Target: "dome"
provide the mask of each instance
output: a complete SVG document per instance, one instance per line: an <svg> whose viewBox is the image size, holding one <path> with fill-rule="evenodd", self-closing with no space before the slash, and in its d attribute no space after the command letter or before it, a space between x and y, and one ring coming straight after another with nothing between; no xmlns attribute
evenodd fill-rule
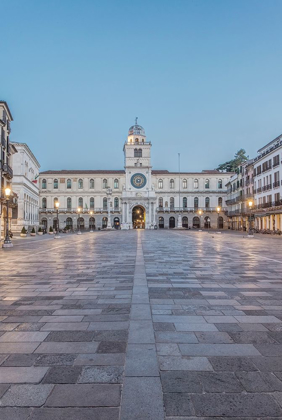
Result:
<svg viewBox="0 0 282 420"><path fill-rule="evenodd" d="M138 135L145 136L145 132L144 128L140 125L137 124L137 119L136 117L135 124L136 125L131 126L129 129L128 133L129 137L131 135Z"/></svg>

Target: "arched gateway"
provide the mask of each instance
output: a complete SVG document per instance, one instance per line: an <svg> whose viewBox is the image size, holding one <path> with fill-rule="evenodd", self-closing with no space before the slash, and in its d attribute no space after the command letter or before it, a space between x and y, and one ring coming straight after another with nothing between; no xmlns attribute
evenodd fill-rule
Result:
<svg viewBox="0 0 282 420"><path fill-rule="evenodd" d="M146 216L145 208L139 204L132 209L132 225L133 229L143 229L145 228Z"/></svg>

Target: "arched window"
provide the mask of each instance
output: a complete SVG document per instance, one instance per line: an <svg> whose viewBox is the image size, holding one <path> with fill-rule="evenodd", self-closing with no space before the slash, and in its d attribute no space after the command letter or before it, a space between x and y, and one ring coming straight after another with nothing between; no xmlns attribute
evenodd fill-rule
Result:
<svg viewBox="0 0 282 420"><path fill-rule="evenodd" d="M163 189L163 181L164 180L160 179L158 181L158 187L159 189Z"/></svg>
<svg viewBox="0 0 282 420"><path fill-rule="evenodd" d="M193 218L193 228L200 228L200 218L196 216Z"/></svg>
<svg viewBox="0 0 282 420"><path fill-rule="evenodd" d="M183 208L187 208L187 197L184 197L183 200Z"/></svg>
<svg viewBox="0 0 282 420"><path fill-rule="evenodd" d="M70 210L71 210L72 206L72 200L69 196L67 199L67 209Z"/></svg>
<svg viewBox="0 0 282 420"><path fill-rule="evenodd" d="M54 189L58 189L58 179L54 179Z"/></svg>
<svg viewBox="0 0 282 420"><path fill-rule="evenodd" d="M108 187L107 180L108 179L103 179L103 187L104 189Z"/></svg>
<svg viewBox="0 0 282 420"><path fill-rule="evenodd" d="M209 189L209 179L206 179L205 182L205 189Z"/></svg>
<svg viewBox="0 0 282 420"><path fill-rule="evenodd" d="M107 210L107 198L105 198L107 197L103 198L103 209L106 210Z"/></svg>
<svg viewBox="0 0 282 420"><path fill-rule="evenodd" d="M95 218L94 217L90 217L89 220L89 228L91 229L95 229Z"/></svg>
<svg viewBox="0 0 282 420"><path fill-rule="evenodd" d="M103 217L102 222L102 229L105 229L107 227L108 219L107 217Z"/></svg>
<svg viewBox="0 0 282 420"><path fill-rule="evenodd" d="M199 187L199 183L198 179L194 179L194 189L198 189Z"/></svg>
<svg viewBox="0 0 282 420"><path fill-rule="evenodd" d="M142 157L142 149L136 149L138 148L134 149L134 157Z"/></svg>
<svg viewBox="0 0 282 420"><path fill-rule="evenodd" d="M222 189L222 179L219 179L218 182L218 189Z"/></svg>
<svg viewBox="0 0 282 420"><path fill-rule="evenodd" d="M71 189L72 185L71 179L67 179L67 189Z"/></svg>
<svg viewBox="0 0 282 420"><path fill-rule="evenodd" d="M53 203L54 201L54 209L56 206L55 205L58 201L58 199L59 198L55 197Z"/></svg>
<svg viewBox="0 0 282 420"><path fill-rule="evenodd" d="M170 208L173 209L174 207L174 199L172 196L170 199Z"/></svg>
<svg viewBox="0 0 282 420"><path fill-rule="evenodd" d="M167 209L168 205L168 201L165 201L165 206Z"/></svg>
<svg viewBox="0 0 282 420"><path fill-rule="evenodd" d="M83 188L83 181L84 180L80 179L78 181L78 188L81 189Z"/></svg>
<svg viewBox="0 0 282 420"><path fill-rule="evenodd" d="M139 144L139 139L137 138L135 138L135 144Z"/></svg>
<svg viewBox="0 0 282 420"><path fill-rule="evenodd" d="M173 189L174 189L174 181L172 178L170 181L170 188Z"/></svg>
<svg viewBox="0 0 282 420"><path fill-rule="evenodd" d="M210 221L210 217L206 216L204 219L204 227L205 229L209 229L211 226Z"/></svg>
<svg viewBox="0 0 282 420"><path fill-rule="evenodd" d="M170 217L169 220L169 228L175 228L175 218L174 217Z"/></svg>
<svg viewBox="0 0 282 420"><path fill-rule="evenodd" d="M199 201L198 197L195 197L194 200L194 209L198 209L199 205Z"/></svg>
<svg viewBox="0 0 282 420"><path fill-rule="evenodd" d="M183 189L187 189L187 179L183 179L182 184Z"/></svg>
<svg viewBox="0 0 282 420"><path fill-rule="evenodd" d="M160 230L162 228L164 228L164 218L163 217L159 217L159 226Z"/></svg>
<svg viewBox="0 0 282 420"><path fill-rule="evenodd" d="M42 189L46 189L47 188L47 184L46 179L42 179Z"/></svg>
<svg viewBox="0 0 282 420"><path fill-rule="evenodd" d="M205 199L205 208L209 208L210 206L210 199L211 198L207 197Z"/></svg>
<svg viewBox="0 0 282 420"><path fill-rule="evenodd" d="M119 200L116 196L114 199L114 208L117 209L119 208Z"/></svg>
<svg viewBox="0 0 282 420"><path fill-rule="evenodd" d="M120 180L116 179L114 181L114 189L118 189L119 187L119 181Z"/></svg>
<svg viewBox="0 0 282 420"><path fill-rule="evenodd" d="M90 209L93 210L94 210L94 199L92 196L90 199Z"/></svg>
<svg viewBox="0 0 282 420"><path fill-rule="evenodd" d="M72 229L73 227L73 223L72 218L68 217L66 220L66 228L68 229Z"/></svg>
<svg viewBox="0 0 282 420"><path fill-rule="evenodd" d="M221 207L222 207L222 201L223 203L222 198L223 197L219 197L218 200L218 206Z"/></svg>
<svg viewBox="0 0 282 420"><path fill-rule="evenodd" d="M45 197L43 198L42 199L42 208L45 209L47 208L47 201Z"/></svg>
<svg viewBox="0 0 282 420"><path fill-rule="evenodd" d="M223 218L224 217L220 216L218 218L218 229L223 229Z"/></svg>
<svg viewBox="0 0 282 420"><path fill-rule="evenodd" d="M163 206L163 199L161 196L159 199L159 207L162 208Z"/></svg>
<svg viewBox="0 0 282 420"><path fill-rule="evenodd" d="M79 206L82 210L83 208L83 198L81 197L79 197L78 202L78 208Z"/></svg>
<svg viewBox="0 0 282 420"><path fill-rule="evenodd" d="M184 228L188 228L188 217L184 216L182 219L182 227Z"/></svg>
<svg viewBox="0 0 282 420"><path fill-rule="evenodd" d="M90 189L94 189L94 179L90 179L89 185Z"/></svg>

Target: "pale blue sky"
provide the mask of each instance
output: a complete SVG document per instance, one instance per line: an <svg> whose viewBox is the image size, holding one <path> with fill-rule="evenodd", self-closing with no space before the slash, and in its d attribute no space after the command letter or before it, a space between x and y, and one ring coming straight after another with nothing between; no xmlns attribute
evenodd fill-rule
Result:
<svg viewBox="0 0 282 420"><path fill-rule="evenodd" d="M282 132L281 108L282 102L282 81L281 30L282 0L242 0L146 0L138 1L114 0L0 0L1 12L1 38L0 99L7 100L14 118L11 140L28 143L41 164L41 169L123 169L123 146L129 128L137 115L152 145L152 162L155 169L177 170L177 156L181 152L181 168L187 172L214 168L223 161L230 159L239 148L244 147L250 156L254 156L257 150Z"/></svg>

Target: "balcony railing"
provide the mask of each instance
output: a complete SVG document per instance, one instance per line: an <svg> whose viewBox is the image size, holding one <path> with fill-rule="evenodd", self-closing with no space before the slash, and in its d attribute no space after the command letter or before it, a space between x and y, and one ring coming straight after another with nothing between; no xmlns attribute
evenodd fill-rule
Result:
<svg viewBox="0 0 282 420"><path fill-rule="evenodd" d="M275 181L273 184L273 188L279 187L280 185L280 181Z"/></svg>
<svg viewBox="0 0 282 420"><path fill-rule="evenodd" d="M4 175L7 175L5 176L9 179L12 179L13 177L13 171L11 167L7 164L6 163L2 165L2 171Z"/></svg>
<svg viewBox="0 0 282 420"><path fill-rule="evenodd" d="M271 189L272 189L272 188L271 184L269 184L262 187L263 192L264 191L267 191Z"/></svg>
<svg viewBox="0 0 282 420"><path fill-rule="evenodd" d="M196 213L200 210L203 212L217 212L217 207L173 207L157 207L157 212L189 212ZM221 207L221 210L219 211L223 212L227 210L225 207Z"/></svg>
<svg viewBox="0 0 282 420"><path fill-rule="evenodd" d="M108 213L108 209L106 208L85 209L78 213L77 208L59 208L59 213L71 213L83 215L87 215L87 214L91 216L90 212L93 212L93 216L95 214ZM42 213L56 213L58 209L54 208L46 208L42 207L38 210ZM121 212L121 208L111 207L110 212L113 213L119 213Z"/></svg>

